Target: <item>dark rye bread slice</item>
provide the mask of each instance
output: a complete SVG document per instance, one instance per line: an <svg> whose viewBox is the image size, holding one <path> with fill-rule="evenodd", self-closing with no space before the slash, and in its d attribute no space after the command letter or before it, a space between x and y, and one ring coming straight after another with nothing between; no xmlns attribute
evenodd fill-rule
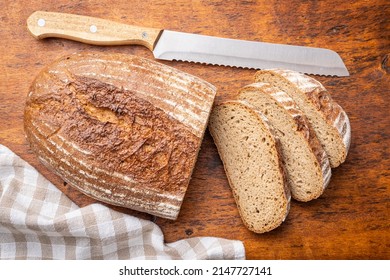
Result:
<svg viewBox="0 0 390 280"><path fill-rule="evenodd" d="M25 131L31 148L45 165L76 189L98 200L170 219L176 219L188 186L211 110L216 92L215 87L200 79L159 63L129 55L108 53L80 53L64 57L51 64L38 75L32 85L26 103L24 119Z"/></svg>
<svg viewBox="0 0 390 280"><path fill-rule="evenodd" d="M248 229L257 233L262 233L275 229L284 221L289 211L290 203L290 193L286 183L285 173L280 158L279 143L265 117L249 104L242 101L227 101L214 107L210 117L209 130L213 138L224 166L226 174L243 222Z"/></svg>
<svg viewBox="0 0 390 280"><path fill-rule="evenodd" d="M274 69L270 70L262 70L255 73L255 82L267 82L277 87L292 97L297 103L308 119L324 149L329 157L331 167L336 167L345 161L349 149L351 138L351 129L349 120L347 115L340 105L335 102L322 84L315 79L303 74L291 70Z"/></svg>
<svg viewBox="0 0 390 280"><path fill-rule="evenodd" d="M243 87L239 92L238 99L247 101L261 111L266 117L274 128L276 134L280 140L283 161L286 171L289 185L293 199L306 202L319 197L323 192L329 183L331 176L331 168L326 154L313 131L311 130L307 120L292 98L277 88L265 83L256 83Z"/></svg>

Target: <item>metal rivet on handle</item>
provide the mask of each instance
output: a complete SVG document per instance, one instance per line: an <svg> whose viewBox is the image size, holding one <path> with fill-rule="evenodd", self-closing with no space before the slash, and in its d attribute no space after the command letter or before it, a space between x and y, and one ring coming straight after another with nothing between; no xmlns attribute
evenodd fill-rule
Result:
<svg viewBox="0 0 390 280"><path fill-rule="evenodd" d="M147 39L148 38L148 34L145 30L143 33L142 31L142 37L143 39Z"/></svg>
<svg viewBox="0 0 390 280"><path fill-rule="evenodd" d="M45 20L42 18L40 18L37 23L39 24L37 25L41 27L45 26Z"/></svg>
<svg viewBox="0 0 390 280"><path fill-rule="evenodd" d="M95 33L97 32L97 26L93 25L91 25L90 28L90 32Z"/></svg>

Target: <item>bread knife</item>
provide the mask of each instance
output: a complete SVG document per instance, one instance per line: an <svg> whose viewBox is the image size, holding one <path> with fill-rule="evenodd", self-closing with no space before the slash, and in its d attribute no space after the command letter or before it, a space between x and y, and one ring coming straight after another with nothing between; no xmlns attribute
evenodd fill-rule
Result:
<svg viewBox="0 0 390 280"><path fill-rule="evenodd" d="M129 25L99 18L79 15L53 12L36 11L27 19L27 26L32 35L38 39L53 37L63 38L95 45L143 45L152 51L156 59L185 61L244 68L255 69L284 68L308 74L340 76L349 76L349 73L340 56L335 52L329 49L251 41L224 38L195 34Z"/></svg>

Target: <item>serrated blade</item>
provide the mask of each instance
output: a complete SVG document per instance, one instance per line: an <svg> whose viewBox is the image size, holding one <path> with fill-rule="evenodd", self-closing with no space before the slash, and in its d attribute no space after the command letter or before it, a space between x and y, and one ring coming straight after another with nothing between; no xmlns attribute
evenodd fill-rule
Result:
<svg viewBox="0 0 390 280"><path fill-rule="evenodd" d="M324 75L349 76L349 73L342 60L336 52L328 49L298 46L249 41L231 39L164 30L161 35L153 51L155 58L166 60L178 60L211 64L257 69L282 68L293 70L309 74Z"/></svg>

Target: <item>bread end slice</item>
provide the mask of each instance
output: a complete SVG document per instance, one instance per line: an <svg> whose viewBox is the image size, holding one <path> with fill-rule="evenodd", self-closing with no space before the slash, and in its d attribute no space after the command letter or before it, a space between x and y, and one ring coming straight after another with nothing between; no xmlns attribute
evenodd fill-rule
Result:
<svg viewBox="0 0 390 280"><path fill-rule="evenodd" d="M209 129L216 145L224 166L226 174L242 219L246 227L253 232L260 233L270 231L281 225L289 211L291 195L288 188L284 170L281 163L279 143L265 117L252 106L242 101L227 101L215 106L210 116Z"/></svg>

